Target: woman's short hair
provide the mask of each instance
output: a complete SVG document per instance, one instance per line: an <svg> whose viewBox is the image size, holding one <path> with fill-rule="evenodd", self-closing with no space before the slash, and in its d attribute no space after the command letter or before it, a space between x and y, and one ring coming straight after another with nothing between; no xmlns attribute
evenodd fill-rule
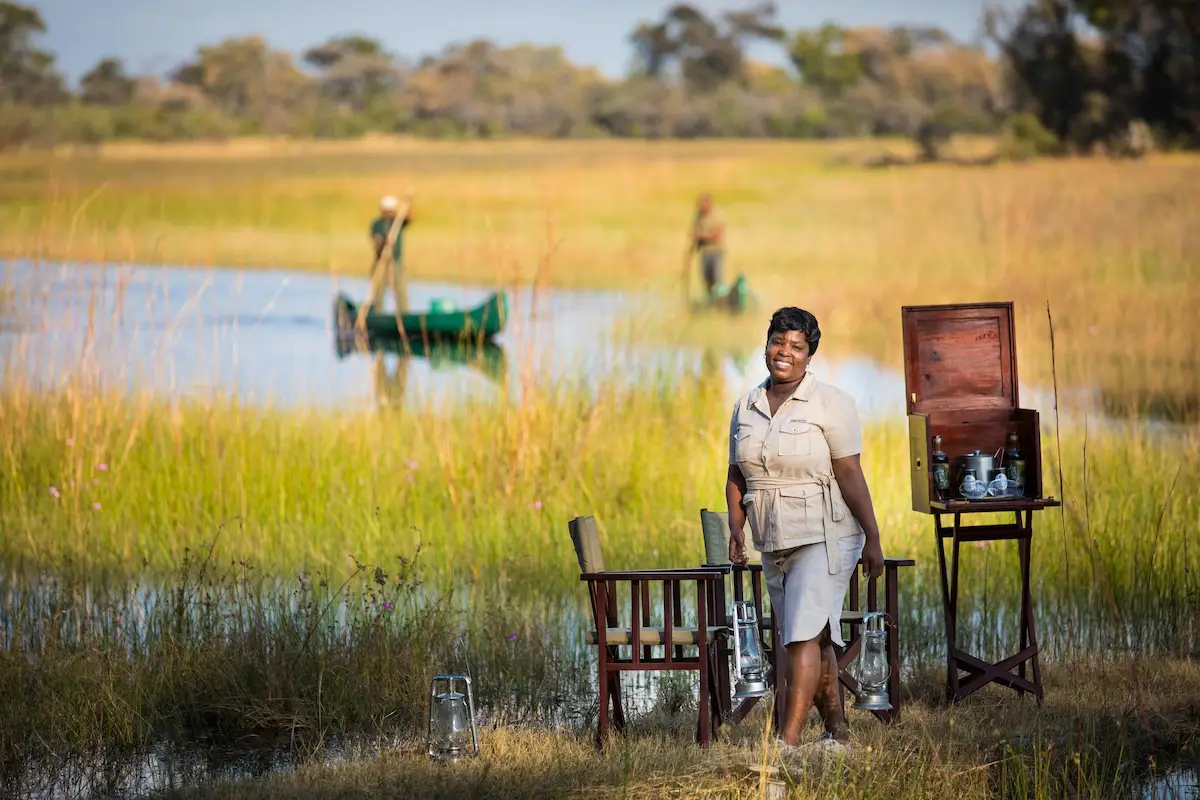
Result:
<svg viewBox="0 0 1200 800"><path fill-rule="evenodd" d="M785 307L777 310L772 316L767 333L768 342L775 334L793 331L799 331L804 334L811 355L816 353L821 336L817 320L812 313L796 307Z"/></svg>

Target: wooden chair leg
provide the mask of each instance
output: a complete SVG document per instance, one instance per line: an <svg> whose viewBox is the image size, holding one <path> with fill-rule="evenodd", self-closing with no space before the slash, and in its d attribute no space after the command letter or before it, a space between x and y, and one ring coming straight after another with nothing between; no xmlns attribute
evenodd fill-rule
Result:
<svg viewBox="0 0 1200 800"><path fill-rule="evenodd" d="M613 719L612 717L613 728L615 732L620 732L624 730L626 723L623 707L623 701L620 680L620 672L609 672L609 690L612 701L612 705Z"/></svg>
<svg viewBox="0 0 1200 800"><path fill-rule="evenodd" d="M700 637L698 665L700 674L698 722L698 741L701 746L707 746L710 742L711 702L710 679L710 651L702 633Z"/></svg>
<svg viewBox="0 0 1200 800"><path fill-rule="evenodd" d="M724 723L728 720L729 714L726 706L729 699L728 678L728 668L721 651L715 645L710 651L710 671L714 677L710 679L709 704L710 717L713 732L718 731ZM726 680L721 680L724 674Z"/></svg>
<svg viewBox="0 0 1200 800"><path fill-rule="evenodd" d="M783 644L776 614L773 610L772 638L775 667L775 699L774 716L775 732L782 731L785 718L786 707L787 685L786 648Z"/></svg>
<svg viewBox="0 0 1200 800"><path fill-rule="evenodd" d="M885 580L885 611L890 621L890 628L887 632L887 653L890 672L889 679L889 698L893 708L887 715L886 723L899 723L901 718L901 670L899 640L900 634L900 624L898 604L898 567L890 566L886 569Z"/></svg>
<svg viewBox="0 0 1200 800"><path fill-rule="evenodd" d="M600 647L598 655L598 675L599 703L597 727L595 742L597 749L601 749L608 732L609 716L609 678L610 674L608 668L607 647Z"/></svg>

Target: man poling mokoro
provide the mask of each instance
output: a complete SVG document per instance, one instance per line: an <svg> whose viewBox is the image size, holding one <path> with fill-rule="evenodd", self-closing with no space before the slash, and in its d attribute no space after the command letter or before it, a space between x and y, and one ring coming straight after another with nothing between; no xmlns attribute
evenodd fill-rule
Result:
<svg viewBox="0 0 1200 800"><path fill-rule="evenodd" d="M707 298L711 299L714 295L715 290L721 283L724 254L724 218L715 207L711 195L706 193L700 196L692 233L693 251L700 254L701 272Z"/></svg>
<svg viewBox="0 0 1200 800"><path fill-rule="evenodd" d="M725 308L738 314L754 304L745 277L740 273L729 286L722 282L725 251L725 223L723 214L716 208L711 195L705 192L698 198L695 216L689 231L683 283L685 306L693 306L694 302L690 292L692 260L699 253L700 267L704 290L699 306L703 308Z"/></svg>
<svg viewBox="0 0 1200 800"><path fill-rule="evenodd" d="M371 223L370 231L374 252L370 289L365 302L359 310L357 325L361 330L368 312L381 310L387 289L391 287L395 303L397 316L406 309L407 301L403 272L403 232L411 223L412 192L409 191L402 202L392 195L385 196L381 199L379 216Z"/></svg>

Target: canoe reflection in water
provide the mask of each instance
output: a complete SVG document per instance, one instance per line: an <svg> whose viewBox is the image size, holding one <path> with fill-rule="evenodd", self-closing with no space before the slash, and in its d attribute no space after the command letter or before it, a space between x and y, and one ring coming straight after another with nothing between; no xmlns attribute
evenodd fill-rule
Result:
<svg viewBox="0 0 1200 800"><path fill-rule="evenodd" d="M340 332L335 335L335 351L338 358L343 359L359 353L371 359L371 375L373 388L380 404L395 406L402 404L407 384L411 358L426 359L434 370L464 366L474 369L501 386L507 383L507 361L505 351L494 342L456 339L432 339L365 336Z"/></svg>

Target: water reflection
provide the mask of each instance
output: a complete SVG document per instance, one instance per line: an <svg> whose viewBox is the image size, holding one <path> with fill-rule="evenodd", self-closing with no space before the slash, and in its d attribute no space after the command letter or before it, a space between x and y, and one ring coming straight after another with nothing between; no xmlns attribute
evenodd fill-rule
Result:
<svg viewBox="0 0 1200 800"><path fill-rule="evenodd" d="M1143 786L1139 795L1142 800L1191 800L1195 798L1200 798L1200 771L1180 770L1149 781Z"/></svg>
<svg viewBox="0 0 1200 800"><path fill-rule="evenodd" d="M509 364L504 349L491 341L480 343L459 340L433 341L415 338L407 340L396 337L360 336L352 333L336 332L334 338L334 350L339 360L358 358L370 364L371 383L375 397L383 405L400 405L405 397L411 362L415 359L423 360L429 369L436 373L459 368L471 368L501 387L507 386Z"/></svg>

